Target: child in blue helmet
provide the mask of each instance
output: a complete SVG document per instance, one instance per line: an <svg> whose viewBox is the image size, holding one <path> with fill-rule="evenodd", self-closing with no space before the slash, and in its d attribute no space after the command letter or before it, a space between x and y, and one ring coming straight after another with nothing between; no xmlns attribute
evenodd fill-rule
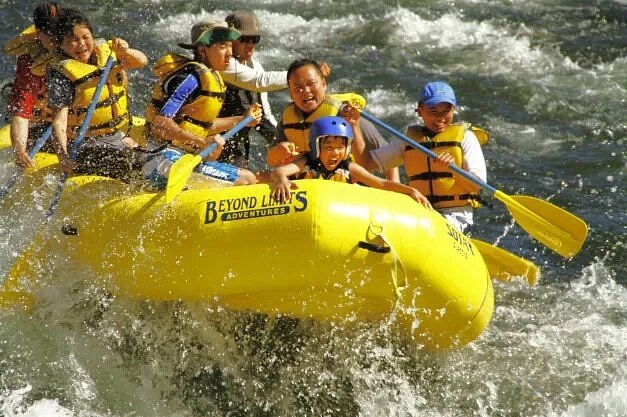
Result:
<svg viewBox="0 0 627 417"><path fill-rule="evenodd" d="M278 167L272 173L272 178L275 184L272 195L276 201L286 202L290 197L290 189L297 187L287 178L296 174L300 179L316 178L349 183L359 182L371 187L407 194L416 201L431 209L430 204L426 198L415 189L400 183L380 178L372 174L358 164L353 162L349 159L351 146L354 138L353 129L343 117L329 116L320 118L314 121L310 129L309 140L310 152L299 157L290 163Z"/></svg>

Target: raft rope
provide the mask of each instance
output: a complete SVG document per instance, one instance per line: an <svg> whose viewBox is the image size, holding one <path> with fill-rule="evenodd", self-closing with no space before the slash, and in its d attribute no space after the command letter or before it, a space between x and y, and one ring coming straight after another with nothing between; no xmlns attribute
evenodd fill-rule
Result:
<svg viewBox="0 0 627 417"><path fill-rule="evenodd" d="M399 301L402 297L402 293L408 286L406 270L402 261L393 246L385 235L383 226L378 224L370 223L369 226L368 231L377 237L378 237L389 247L392 258L392 266L390 270L391 274L392 283L394 287L395 299L395 303ZM399 273L399 266L402 273L402 277L399 281L400 274Z"/></svg>

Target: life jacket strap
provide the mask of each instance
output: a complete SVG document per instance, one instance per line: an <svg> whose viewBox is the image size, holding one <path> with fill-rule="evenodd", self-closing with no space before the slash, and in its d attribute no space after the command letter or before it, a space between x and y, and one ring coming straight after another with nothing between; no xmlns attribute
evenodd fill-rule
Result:
<svg viewBox="0 0 627 417"><path fill-rule="evenodd" d="M426 197L432 205L433 204L440 202L445 201L464 200L462 201L471 200L478 200L478 196L475 194L461 194L463 195L455 196L430 195Z"/></svg>
<svg viewBox="0 0 627 417"><path fill-rule="evenodd" d="M310 128L312 124L311 122L298 122L296 123L292 123L284 124L282 128L286 129L305 130Z"/></svg>
<svg viewBox="0 0 627 417"><path fill-rule="evenodd" d="M89 126L88 131L94 131L102 129L113 128L120 126L124 121L128 121L130 124L131 117L128 112L120 116L114 118L104 123L97 125ZM76 135L80 129L80 126L76 126L72 130ZM105 136L107 135L102 135Z"/></svg>
<svg viewBox="0 0 627 417"><path fill-rule="evenodd" d="M438 142L429 141L421 143L422 146L428 149L433 149L441 147L457 147L461 148L462 147L461 142L455 141L440 141ZM409 145L407 145L405 149L407 151L415 149L415 148Z"/></svg>
<svg viewBox="0 0 627 417"><path fill-rule="evenodd" d="M453 174L450 172L440 172L438 171L432 172L424 172L419 174L413 175L409 177L409 181L415 181L419 180L426 181L434 180L442 178L452 178Z"/></svg>
<svg viewBox="0 0 627 417"><path fill-rule="evenodd" d="M187 115L183 115L174 119L177 123L178 123L182 121L186 121L195 125L200 126L206 129L208 129L212 127L213 126L213 122L207 122L198 120L191 117Z"/></svg>
<svg viewBox="0 0 627 417"><path fill-rule="evenodd" d="M220 101L224 101L226 94L222 92L216 92L204 90L201 90L196 94L204 96L218 99Z"/></svg>
<svg viewBox="0 0 627 417"><path fill-rule="evenodd" d="M126 91L122 90L118 94L113 95L102 101L97 103L95 107L97 109L105 107L109 107L118 102L122 97L126 95ZM87 112L88 108L84 108L71 109L69 113L79 116Z"/></svg>

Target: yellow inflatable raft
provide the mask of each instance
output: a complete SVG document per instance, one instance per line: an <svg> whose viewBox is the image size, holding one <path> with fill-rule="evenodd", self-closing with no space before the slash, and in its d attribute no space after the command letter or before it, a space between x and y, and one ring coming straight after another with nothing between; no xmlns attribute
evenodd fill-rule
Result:
<svg viewBox="0 0 627 417"><path fill-rule="evenodd" d="M128 186L117 181L100 177L80 176L69 180L52 221L16 261L0 295L5 304L28 300L38 277L38 268L47 253L64 253L68 261L79 262L94 271L104 287L120 296L157 300L203 300L233 309L337 321L394 319L403 335L430 350L440 350L463 345L475 339L489 323L493 309L493 289L485 263L473 243L453 228L436 212L426 210L405 195L353 185L317 180L298 181L291 200L284 204L273 202L268 185L185 190L172 203L166 203L163 194L130 191ZM27 195L30 189L38 187L44 173L59 170L54 156L40 153L36 159L39 168L26 174L16 193ZM13 210L10 197L2 205L2 210ZM71 224L72 228L64 227L65 234L61 232L63 222Z"/></svg>

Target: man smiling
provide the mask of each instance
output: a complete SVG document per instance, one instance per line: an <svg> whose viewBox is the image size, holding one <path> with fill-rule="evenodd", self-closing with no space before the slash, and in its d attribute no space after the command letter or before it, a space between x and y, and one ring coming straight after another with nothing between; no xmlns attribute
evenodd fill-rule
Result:
<svg viewBox="0 0 627 417"><path fill-rule="evenodd" d="M281 120L277 127L277 137L273 147L268 150L267 157L267 164L274 167L291 162L303 153L309 151L309 130L311 126L319 117L343 115L345 109L365 106L365 99L360 95L353 93L327 95L327 82L324 72L318 63L310 59L301 59L293 62L289 67L287 73L290 96L293 100L284 109ZM378 148L385 143L374 126L365 120L359 119L359 127L368 149ZM393 168L385 171L386 178L398 182L398 168Z"/></svg>

